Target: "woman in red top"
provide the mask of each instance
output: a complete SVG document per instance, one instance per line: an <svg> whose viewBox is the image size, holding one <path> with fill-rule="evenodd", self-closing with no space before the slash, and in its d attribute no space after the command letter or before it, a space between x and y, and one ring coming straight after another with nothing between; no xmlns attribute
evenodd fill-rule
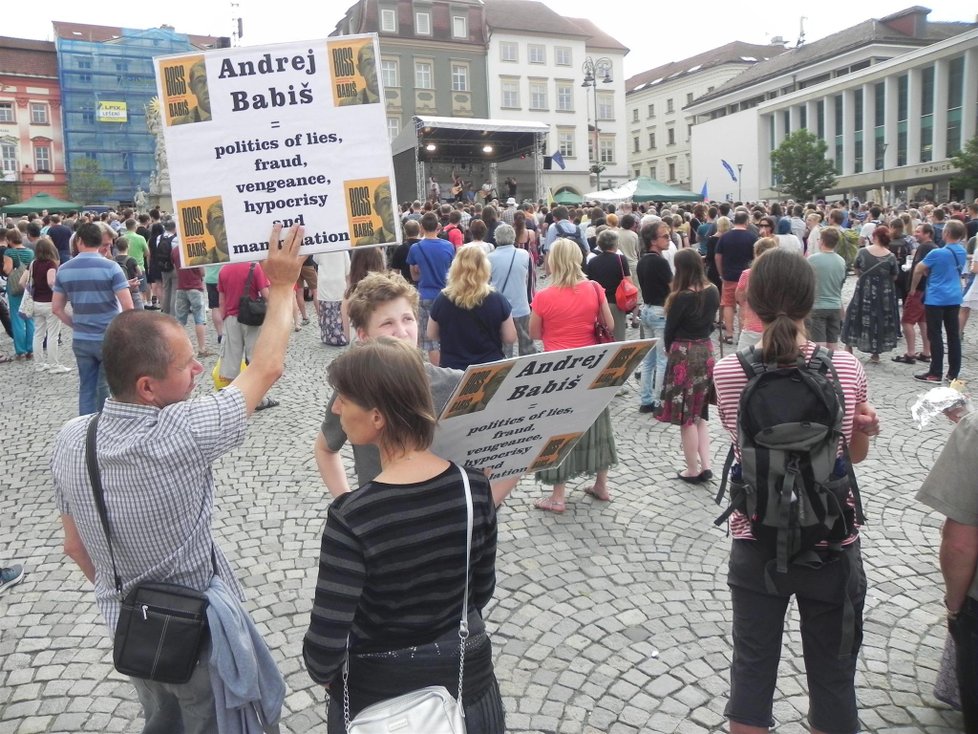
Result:
<svg viewBox="0 0 978 734"><path fill-rule="evenodd" d="M733 538L727 583L731 590L733 615L733 653L730 676L730 697L724 714L730 719L730 734L759 734L773 725L772 711L785 617L792 594L796 598L810 698L809 720L813 734L824 732L853 733L860 730L853 682L862 633L862 611L866 588L857 529L842 544L843 550L835 555L817 546L822 565L789 564L787 573L777 573L776 589L768 588L766 574L778 551L754 537L749 519L738 511L731 516L730 529ZM804 324L814 302L815 273L801 254L775 249L753 262L747 300L765 328L756 349L762 350L765 364L795 364L800 355L808 359L817 345L807 339ZM831 358L845 397L845 415L842 426L853 464L862 461L868 453L869 439L880 431L876 412L867 401L866 377L860 362L848 352L835 352ZM735 456L740 461L737 424L740 399L748 380L736 354L718 361L714 373L720 419L734 442ZM839 650L849 631L852 641L844 656Z"/></svg>
<svg viewBox="0 0 978 734"><path fill-rule="evenodd" d="M552 244L548 258L552 279L551 287L539 292L533 300L529 324L530 337L543 340L544 352L596 345L594 330L595 319L600 319L609 331L613 329L614 323L604 292L600 285L587 280L581 268L581 251L576 242L561 237ZM542 510L560 513L565 510L565 481L581 474L596 474L596 481L584 492L602 501L609 501L608 469L618 461L609 412L607 407L573 448L570 455L556 468L535 473L537 480L552 485L552 494L537 501L535 507Z"/></svg>

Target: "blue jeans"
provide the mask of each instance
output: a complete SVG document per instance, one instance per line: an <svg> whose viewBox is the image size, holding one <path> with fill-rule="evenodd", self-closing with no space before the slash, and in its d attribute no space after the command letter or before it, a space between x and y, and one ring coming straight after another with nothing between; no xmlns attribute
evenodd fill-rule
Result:
<svg viewBox="0 0 978 734"><path fill-rule="evenodd" d="M33 352L34 323L32 318L25 318L18 312L23 299L23 294L9 295L8 300L9 304L11 325L13 333L13 339L16 355L22 355Z"/></svg>
<svg viewBox="0 0 978 734"><path fill-rule="evenodd" d="M109 395L109 391L102 362L102 341L74 339L72 345L77 364L79 375L79 415L88 415L102 410L102 406Z"/></svg>
<svg viewBox="0 0 978 734"><path fill-rule="evenodd" d="M644 327L645 338L655 338L659 340L655 347L648 352L643 360L642 367L640 398L640 404L647 405L659 401L667 362L665 348L663 342L664 329L666 318L663 306L642 305L640 311L640 319Z"/></svg>

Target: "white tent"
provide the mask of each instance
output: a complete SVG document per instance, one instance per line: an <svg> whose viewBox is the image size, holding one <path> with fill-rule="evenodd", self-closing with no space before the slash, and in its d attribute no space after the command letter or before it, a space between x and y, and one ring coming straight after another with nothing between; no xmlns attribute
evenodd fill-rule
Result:
<svg viewBox="0 0 978 734"><path fill-rule="evenodd" d="M584 201L592 201L602 203L618 203L630 199L636 191L638 180L631 180L615 188L583 194Z"/></svg>

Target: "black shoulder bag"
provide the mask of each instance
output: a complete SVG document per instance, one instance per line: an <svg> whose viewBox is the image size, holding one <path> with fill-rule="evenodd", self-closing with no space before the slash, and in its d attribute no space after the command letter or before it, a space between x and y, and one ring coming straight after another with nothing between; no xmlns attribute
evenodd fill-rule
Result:
<svg viewBox="0 0 978 734"><path fill-rule="evenodd" d="M98 512L109 549L116 590L122 602L113 645L113 662L117 671L132 677L174 684L183 684L190 680L208 636L207 608L208 602L205 593L182 585L159 582L145 582L138 584L123 598L122 583L115 564L111 543L109 525L96 454L96 430L100 413L89 422L86 440L86 463ZM211 555L212 565L216 576L216 561L212 547Z"/></svg>
<svg viewBox="0 0 978 734"><path fill-rule="evenodd" d="M250 296L252 281L256 263L252 263L247 277L243 294L239 300L239 305L238 322L245 325L254 326L261 326L265 319L267 308L267 302L262 298L252 299Z"/></svg>

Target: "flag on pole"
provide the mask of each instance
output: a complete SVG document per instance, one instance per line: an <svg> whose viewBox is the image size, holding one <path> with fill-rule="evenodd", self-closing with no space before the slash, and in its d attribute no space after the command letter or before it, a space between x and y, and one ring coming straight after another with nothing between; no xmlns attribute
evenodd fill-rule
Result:
<svg viewBox="0 0 978 734"><path fill-rule="evenodd" d="M705 180L701 190L701 197L704 201L708 201L709 197L708 196L708 180L709 179Z"/></svg>
<svg viewBox="0 0 978 734"><path fill-rule="evenodd" d="M556 203L553 195L552 188L548 186L547 191L547 207L553 207Z"/></svg>
<svg viewBox="0 0 978 734"><path fill-rule="evenodd" d="M558 149L551 157L553 163L560 167L561 171L566 169L565 162L559 150Z"/></svg>
<svg viewBox="0 0 978 734"><path fill-rule="evenodd" d="M737 181L737 177L731 165L726 161L721 159L721 163L726 170L730 176L732 181L735 182Z"/></svg>

